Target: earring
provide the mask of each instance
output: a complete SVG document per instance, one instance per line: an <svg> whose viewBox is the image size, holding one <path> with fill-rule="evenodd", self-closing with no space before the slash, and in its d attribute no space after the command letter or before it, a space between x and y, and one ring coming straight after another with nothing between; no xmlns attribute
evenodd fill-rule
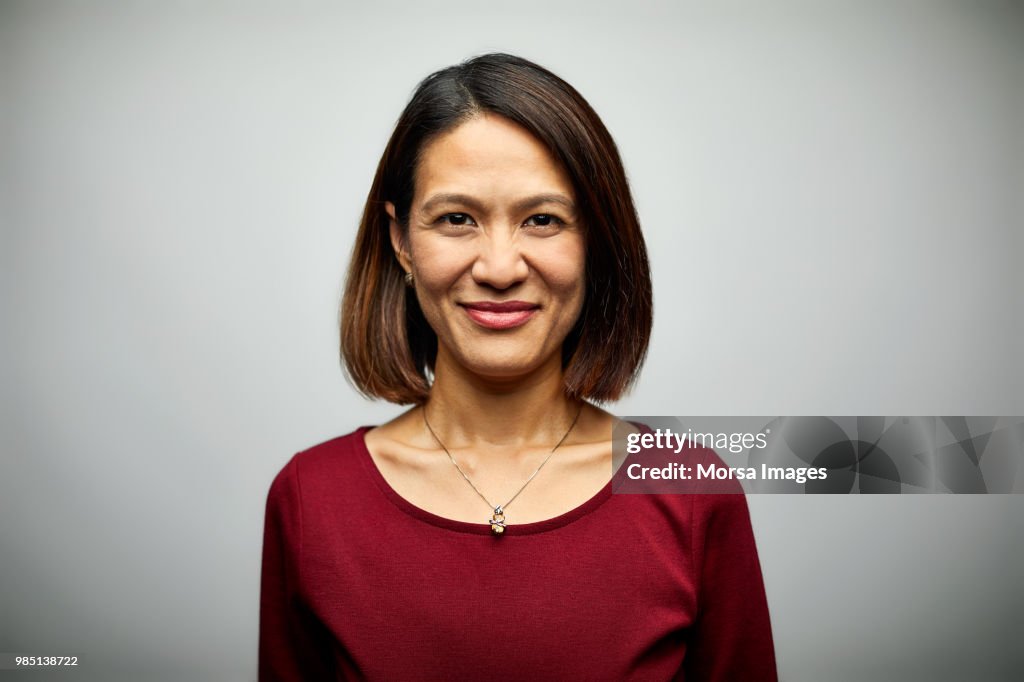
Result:
<svg viewBox="0 0 1024 682"><path fill-rule="evenodd" d="M414 276L412 270L406 273L404 278L406 286L413 287L414 280Z"/></svg>

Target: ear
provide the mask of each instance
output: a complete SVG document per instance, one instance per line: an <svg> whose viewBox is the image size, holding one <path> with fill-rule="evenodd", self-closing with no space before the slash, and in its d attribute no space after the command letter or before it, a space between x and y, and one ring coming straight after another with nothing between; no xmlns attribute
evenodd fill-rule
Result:
<svg viewBox="0 0 1024 682"><path fill-rule="evenodd" d="M385 210L389 217L389 229L391 242L397 258L404 271L408 273L412 271L411 260L408 253L405 236L397 220L395 207L392 202L385 202Z"/></svg>

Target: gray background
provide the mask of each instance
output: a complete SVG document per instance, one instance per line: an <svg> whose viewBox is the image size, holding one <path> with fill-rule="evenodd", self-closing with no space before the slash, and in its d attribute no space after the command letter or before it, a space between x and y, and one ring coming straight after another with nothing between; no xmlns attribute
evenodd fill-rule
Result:
<svg viewBox="0 0 1024 682"><path fill-rule="evenodd" d="M432 70L488 50L506 50L537 60L571 81L600 112L622 150L651 250L657 315L648 364L635 394L611 408L621 414L1024 414L1024 281L1024 10L1009 2L659 3L451 2L440 4L330 4L30 2L0 4L0 196L2 291L0 534L0 651L83 656L76 680L254 680L263 502L271 479L294 451L396 414L397 407L363 402L343 380L337 358L336 306L362 200L392 125L417 81ZM1022 668L1024 496L840 498L760 496L749 499L773 615L780 670L784 680L1003 679Z"/></svg>

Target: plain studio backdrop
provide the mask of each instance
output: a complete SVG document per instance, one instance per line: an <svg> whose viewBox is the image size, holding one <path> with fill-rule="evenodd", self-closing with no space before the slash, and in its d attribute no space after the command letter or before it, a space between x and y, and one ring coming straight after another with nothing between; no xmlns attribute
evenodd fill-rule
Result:
<svg viewBox="0 0 1024 682"><path fill-rule="evenodd" d="M61 680L254 680L256 671L260 554L265 497L271 479L295 451L397 414L399 407L362 400L343 379L337 352L337 307L346 264L373 171L398 115L418 81L431 71L487 51L512 51L547 66L576 86L600 113L621 148L648 241L655 286L655 324L648 362L633 395L610 408L619 414L960 415L1024 413L1024 221L1024 13L1019 3L961 2L612 3L393 3L5 2L0 6L0 188L2 231L2 469L0 473L0 653L81 656L81 666ZM753 496L749 500L772 611L780 671L784 680L1007 680L1024 667L1019 635L1024 629L1024 496Z"/></svg>

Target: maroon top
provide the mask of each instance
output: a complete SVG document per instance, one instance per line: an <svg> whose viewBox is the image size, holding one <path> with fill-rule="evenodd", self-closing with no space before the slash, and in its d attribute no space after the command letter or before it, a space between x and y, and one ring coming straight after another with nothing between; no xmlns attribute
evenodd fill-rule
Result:
<svg viewBox="0 0 1024 682"><path fill-rule="evenodd" d="M499 680L776 680L769 614L744 495L613 494L611 482L581 506L544 522L510 524L503 536L493 536L488 525L450 520L420 509L398 495L383 478L365 446L366 426L295 455L274 479L267 498L260 613L259 680Z"/></svg>

